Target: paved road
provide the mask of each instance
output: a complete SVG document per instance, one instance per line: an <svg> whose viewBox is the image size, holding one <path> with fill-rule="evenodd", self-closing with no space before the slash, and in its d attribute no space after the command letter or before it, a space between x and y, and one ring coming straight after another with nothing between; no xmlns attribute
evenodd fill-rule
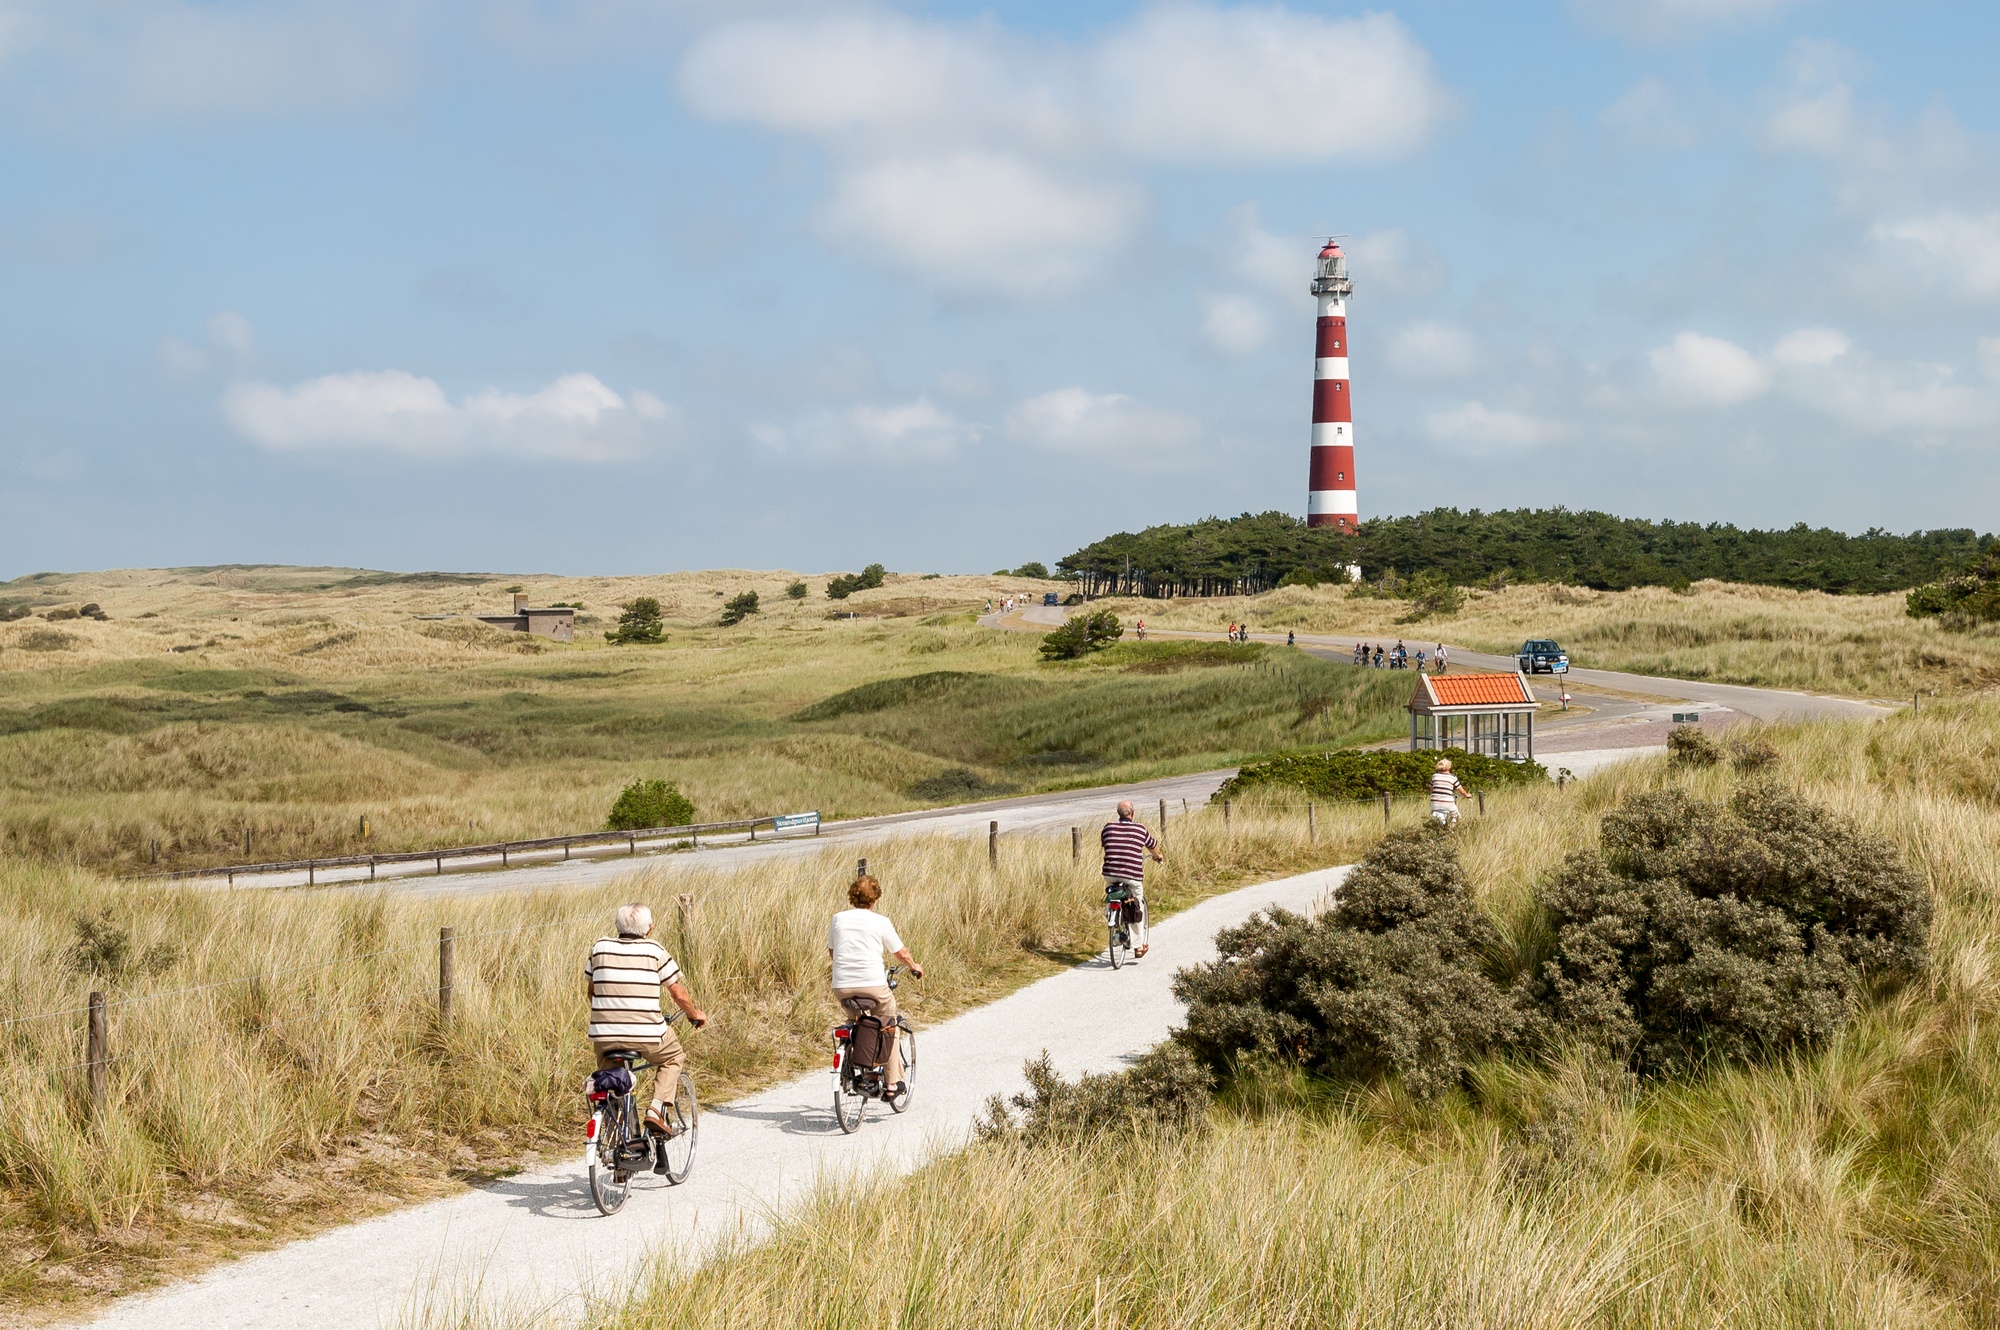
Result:
<svg viewBox="0 0 2000 1330"><path fill-rule="evenodd" d="M832 1118L830 1076L823 1070L704 1113L695 1175L679 1189L646 1175L617 1217L600 1217L590 1202L581 1154L460 1195L339 1229L218 1268L191 1282L121 1301L88 1324L112 1330L343 1330L415 1322L423 1310L453 1300L509 1309L522 1325L574 1322L588 1293L601 1297L635 1286L638 1267L656 1251L692 1260L723 1238L767 1230L770 1218L826 1180L905 1173L965 1142L987 1096L1022 1088L1021 1064L1046 1048L1063 1074L1112 1070L1162 1040L1181 1014L1169 988L1174 968L1213 958L1213 934L1271 904L1307 912L1334 890L1346 869L1331 869L1255 886L1210 899L1152 928L1153 953L1137 966L1113 972L1101 957L919 1034L917 1087L910 1111L899 1118L875 1107L856 1136L842 1136ZM1117 1020L1078 1019L1079 1014L1116 1008ZM690 1048L698 1075L701 1035Z"/></svg>
<svg viewBox="0 0 2000 1330"><path fill-rule="evenodd" d="M995 820L1003 836L1031 831L1048 832L1074 825L1093 828L1110 819L1119 800L1130 797L1143 808L1155 809L1165 799L1171 812L1204 804L1234 769L1226 769L1113 786L1017 797L829 823L818 837L790 833L778 838L767 832L758 840L705 841L698 850L667 853L674 842L638 842L639 860L621 848L560 860L561 850L545 852L540 863L518 852L504 869L498 856L451 862L441 876L427 862L382 868L377 882L406 894L441 895L502 890L517 891L607 882L642 865L648 870L669 873L731 866L744 862L817 853L831 843L873 843L914 836L984 837ZM236 887L304 887L305 872L236 875ZM319 885L367 882L367 868L317 871Z"/></svg>

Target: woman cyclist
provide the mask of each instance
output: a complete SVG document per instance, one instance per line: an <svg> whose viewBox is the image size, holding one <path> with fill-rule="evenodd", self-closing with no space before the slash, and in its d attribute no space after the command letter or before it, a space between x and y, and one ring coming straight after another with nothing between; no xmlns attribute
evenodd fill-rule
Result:
<svg viewBox="0 0 2000 1330"><path fill-rule="evenodd" d="M875 877L862 874L847 890L851 908L834 914L829 933L833 994L851 1017L862 1010L851 999L872 998L874 1015L893 1031L898 1010L882 954L891 952L915 978L923 978L924 968L915 961L890 920L873 909L882 892ZM891 1036L887 1076L892 1098L906 1093L899 1040Z"/></svg>

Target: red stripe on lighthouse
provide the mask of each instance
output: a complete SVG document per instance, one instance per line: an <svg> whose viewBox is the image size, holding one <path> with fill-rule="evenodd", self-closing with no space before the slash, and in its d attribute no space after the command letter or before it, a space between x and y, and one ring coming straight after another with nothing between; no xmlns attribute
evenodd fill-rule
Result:
<svg viewBox="0 0 2000 1330"><path fill-rule="evenodd" d="M1352 419L1348 381L1339 379L1315 380L1313 392L1313 423L1351 423Z"/></svg>
<svg viewBox="0 0 2000 1330"><path fill-rule="evenodd" d="M1346 318L1337 316L1321 318L1317 321L1317 358L1341 357L1346 355Z"/></svg>
<svg viewBox="0 0 2000 1330"><path fill-rule="evenodd" d="M1353 448L1349 446L1319 446L1311 449L1309 487L1310 491L1354 490Z"/></svg>

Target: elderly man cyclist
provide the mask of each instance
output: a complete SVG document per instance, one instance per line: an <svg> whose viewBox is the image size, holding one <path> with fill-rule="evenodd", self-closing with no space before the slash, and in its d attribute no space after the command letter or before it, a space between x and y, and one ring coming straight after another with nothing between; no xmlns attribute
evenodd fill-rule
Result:
<svg viewBox="0 0 2000 1330"><path fill-rule="evenodd" d="M851 1000L858 998L872 999L874 1014L887 1026L893 1026L899 1012L882 957L886 951L908 967L912 976L921 979L924 973L888 918L874 909L882 891L878 881L871 875L860 875L848 889L849 910L837 912L831 921L828 944L834 997L850 1015L858 1015L862 1007ZM892 1099L906 1093L899 1041L892 1038L886 1072Z"/></svg>
<svg viewBox="0 0 2000 1330"><path fill-rule="evenodd" d="M1134 957L1144 957L1149 949L1147 916L1144 905L1145 858L1149 853L1155 862L1165 863L1154 836L1144 825L1136 820L1132 801L1124 800L1117 805L1117 820L1104 825L1100 837L1103 853L1102 874L1108 885L1121 884L1128 888L1138 905L1139 921L1133 931Z"/></svg>
<svg viewBox="0 0 2000 1330"><path fill-rule="evenodd" d="M586 972L589 981L590 1021L587 1034L598 1056L599 1070L611 1068L610 1050L634 1049L657 1069L652 1096L645 1118L647 1126L662 1133L671 1132L663 1110L674 1093L686 1056L663 1011L663 990L697 1030L709 1019L688 994L677 963L661 944L651 939L654 923L649 907L639 902L618 906L613 919L617 936L598 939L592 947Z"/></svg>

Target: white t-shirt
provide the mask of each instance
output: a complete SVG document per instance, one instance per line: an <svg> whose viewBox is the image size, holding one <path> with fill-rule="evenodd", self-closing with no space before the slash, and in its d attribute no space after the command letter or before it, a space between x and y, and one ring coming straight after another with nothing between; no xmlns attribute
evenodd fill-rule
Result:
<svg viewBox="0 0 2000 1330"><path fill-rule="evenodd" d="M903 950L904 944L890 920L871 909L854 908L835 913L830 927L828 944L832 954L832 985L835 989L881 987L887 984L887 970L883 955Z"/></svg>

